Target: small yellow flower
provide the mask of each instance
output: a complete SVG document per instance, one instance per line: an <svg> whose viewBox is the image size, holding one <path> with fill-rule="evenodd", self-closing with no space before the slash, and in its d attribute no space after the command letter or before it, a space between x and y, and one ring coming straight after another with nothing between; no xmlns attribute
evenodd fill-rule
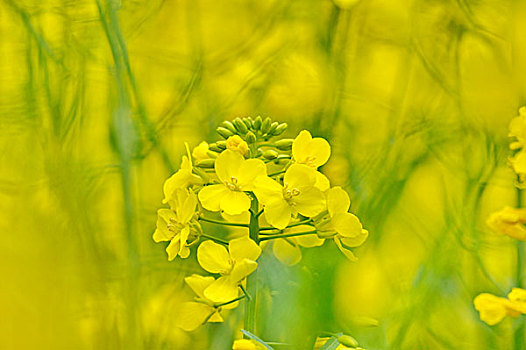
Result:
<svg viewBox="0 0 526 350"><path fill-rule="evenodd" d="M198 261L202 268L211 273L217 273L222 275L216 281L208 286L204 291L204 295L209 299L219 303L231 300L238 296L238 285L258 267L256 261L261 253L261 248L252 240L248 236L230 240L228 250L224 246L210 241L206 241L201 244L198 249L197 254Z"/></svg>
<svg viewBox="0 0 526 350"><path fill-rule="evenodd" d="M319 167L327 162L331 153L330 145L324 138L312 138L310 132L303 129L295 139L292 146L292 154L296 163L303 164L317 169Z"/></svg>
<svg viewBox="0 0 526 350"><path fill-rule="evenodd" d="M522 241L526 241L526 229L523 224L526 223L526 209L518 208L514 208L507 206L501 210L490 215L486 222L492 231L498 234L505 235Z"/></svg>
<svg viewBox="0 0 526 350"><path fill-rule="evenodd" d="M153 238L155 242L170 241L170 243L166 249L168 256L168 260L171 261L178 255L182 258L187 258L190 253L187 241L192 238L196 239L198 236L194 226L191 225L191 221L195 213L197 202L197 197L192 191L180 188L175 190L170 201L171 209L159 209L157 223Z"/></svg>
<svg viewBox="0 0 526 350"><path fill-rule="evenodd" d="M244 156L248 153L249 149L247 142L246 142L238 135L234 135L229 137L226 141L226 146L229 150L237 152Z"/></svg>
<svg viewBox="0 0 526 350"><path fill-rule="evenodd" d="M254 188L254 180L258 177L266 174L266 166L260 159L251 159L245 160L241 154L227 149L218 156L215 162L215 171L221 183L204 187L199 193L198 197L204 208L211 211L216 211L223 210L230 215L237 215L242 213L250 208L251 200L249 196L245 191L252 191Z"/></svg>
<svg viewBox="0 0 526 350"><path fill-rule="evenodd" d="M334 187L327 191L327 203L328 215L315 223L318 230L318 234L322 237L328 237L332 234L335 242L338 247L347 258L353 261L358 260L349 248L361 246L368 236L368 231L363 228L359 219L353 214L348 212L350 205L350 200L348 194L340 187Z"/></svg>
<svg viewBox="0 0 526 350"><path fill-rule="evenodd" d="M232 350L257 350L262 349L262 346L258 343L253 340L245 339L239 339L234 341L232 348Z"/></svg>
<svg viewBox="0 0 526 350"><path fill-rule="evenodd" d="M315 186L316 182L316 171L308 166L300 164L292 164L285 173L283 186L276 181L269 177L263 176L256 179L254 193L264 206L265 217L269 224L279 229L284 229L291 222L291 217L300 214L307 217L314 217L324 210L326 204L324 196L320 189Z"/></svg>
<svg viewBox="0 0 526 350"><path fill-rule="evenodd" d="M204 290L214 283L215 279L212 277L204 277L195 274L185 278L185 281L195 293L197 296L196 301L183 303L178 311L177 326L186 331L192 331L196 329L201 325L207 322L223 322L223 319L220 313L223 309L233 309L239 304L237 301L232 303L227 304L220 307L216 306L213 301L207 298L204 294Z"/></svg>
<svg viewBox="0 0 526 350"><path fill-rule="evenodd" d="M198 176L192 173L193 166L189 148L187 142L185 144L187 155L183 156L181 161L180 170L178 171L165 181L163 188L164 196L163 203L168 203L173 196L174 192L178 189L182 188L186 188L194 184L202 184L203 180Z"/></svg>
<svg viewBox="0 0 526 350"><path fill-rule="evenodd" d="M479 311L479 315L480 319L489 325L495 325L502 321L506 316L517 317L521 314L508 299L500 297L487 293L481 293L475 297L473 302L476 310Z"/></svg>
<svg viewBox="0 0 526 350"><path fill-rule="evenodd" d="M300 247L304 247L308 248L322 245L324 243L324 239L319 238L315 233L312 234L299 236L275 239L273 243L273 252L276 258L283 264L291 266L296 264L301 260L302 256ZM283 232L285 234L306 232L314 230L312 226L304 225L297 226L287 229Z"/></svg>
<svg viewBox="0 0 526 350"><path fill-rule="evenodd" d="M317 338L314 345L314 350L318 350L322 348L330 338L328 337L317 337ZM340 344L334 349L337 350L344 350L359 349L355 347L352 348L348 347L347 347L341 344Z"/></svg>
<svg viewBox="0 0 526 350"><path fill-rule="evenodd" d="M210 157L208 154L209 146L207 142L206 141L202 141L198 146L193 149L192 154L193 158L198 162L205 159L209 159Z"/></svg>
<svg viewBox="0 0 526 350"><path fill-rule="evenodd" d="M526 290L521 288L512 288L512 291L508 294L508 298L509 300L513 305L514 309L522 313L526 313Z"/></svg>

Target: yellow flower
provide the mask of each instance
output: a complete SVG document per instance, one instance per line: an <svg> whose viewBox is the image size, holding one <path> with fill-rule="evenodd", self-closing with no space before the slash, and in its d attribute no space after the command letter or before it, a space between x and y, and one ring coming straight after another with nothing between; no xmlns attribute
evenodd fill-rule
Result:
<svg viewBox="0 0 526 350"><path fill-rule="evenodd" d="M261 160L255 159L251 159L245 160L241 154L230 150L224 150L217 158L215 162L215 171L221 183L204 187L199 193L198 197L204 208L211 211L216 211L223 210L230 215L237 215L242 213L250 208L251 201L250 196L243 191L252 191L254 188L254 180L258 177L266 174L266 166Z"/></svg>
<svg viewBox="0 0 526 350"><path fill-rule="evenodd" d="M313 217L317 215L325 209L326 202L323 194L319 188L315 187L316 181L316 171L308 166L299 164L292 164L285 173L283 186L276 181L269 177L263 176L256 179L254 193L264 206L265 217L269 224L279 229L283 229L288 225L291 220L291 215L295 217L298 213L307 217Z"/></svg>
<svg viewBox="0 0 526 350"><path fill-rule="evenodd" d="M223 309L233 309L239 304L237 301L219 307L215 305L213 301L207 298L204 293L204 290L214 283L215 279L212 277L204 277L195 274L185 278L185 281L195 293L197 296L196 301L183 303L178 311L177 326L186 331L193 331L201 325L207 322L223 322L223 319L220 313Z"/></svg>
<svg viewBox="0 0 526 350"><path fill-rule="evenodd" d="M206 141L202 141L198 146L193 149L192 154L193 158L198 162L201 160L208 159L211 157L208 154L209 146L207 142Z"/></svg>
<svg viewBox="0 0 526 350"><path fill-rule="evenodd" d="M178 189L182 188L186 188L194 184L202 184L203 180L198 176L192 173L193 166L189 148L187 142L185 144L187 155L183 156L181 161L180 170L178 171L165 181L163 188L164 196L163 203L168 203L173 196L174 192Z"/></svg>
<svg viewBox="0 0 526 350"><path fill-rule="evenodd" d="M317 338L314 345L314 350L318 350L322 348L327 342L330 338L328 337L317 337ZM341 344L340 344L334 349L337 350L357 349L356 347L350 348L351 347L347 347Z"/></svg>
<svg viewBox="0 0 526 350"><path fill-rule="evenodd" d="M525 289L517 288L512 288L512 291L508 294L508 298L509 300L512 304L514 309L522 313L526 313L526 291Z"/></svg>
<svg viewBox="0 0 526 350"><path fill-rule="evenodd" d="M350 205L350 200L348 194L340 187L334 187L327 191L327 203L328 215L320 220L315 222L320 237L328 237L332 235L335 242L338 247L347 258L353 261L358 260L349 248L361 246L368 236L368 231L363 228L359 219L353 214L348 212Z"/></svg>
<svg viewBox="0 0 526 350"><path fill-rule="evenodd" d="M523 224L526 223L526 209L514 208L507 206L501 210L490 215L486 222L492 231L498 234L505 235L522 241L526 240L526 229Z"/></svg>
<svg viewBox="0 0 526 350"><path fill-rule="evenodd" d="M246 142L238 135L234 135L229 137L226 141L226 146L229 150L237 152L244 156L248 153L249 149L247 142Z"/></svg>
<svg viewBox="0 0 526 350"><path fill-rule="evenodd" d="M224 246L210 241L206 241L201 244L198 249L197 254L198 261L202 268L211 273L217 273L222 275L216 281L208 286L204 291L204 295L209 299L219 303L231 300L238 296L238 287L245 277L252 273L257 267L256 261L261 253L261 248L252 240L248 237L241 237L230 241L228 251Z"/></svg>
<svg viewBox="0 0 526 350"><path fill-rule="evenodd" d="M275 239L273 243L273 252L276 258L285 265L291 266L296 264L301 260L302 256L300 246L310 248L310 247L321 246L324 242L324 240L320 238L314 233L312 234L285 238ZM305 232L312 231L313 227L306 225L302 225L294 227L288 229L283 232L284 234Z"/></svg>
<svg viewBox="0 0 526 350"><path fill-rule="evenodd" d="M232 350L257 350L262 348L255 341L247 339L239 339L234 341L232 348Z"/></svg>
<svg viewBox="0 0 526 350"><path fill-rule="evenodd" d="M313 168L317 168L326 163L330 157L331 151L329 143L324 138L312 138L310 132L303 129L295 139L292 146L292 154L296 163L304 164Z"/></svg>
<svg viewBox="0 0 526 350"><path fill-rule="evenodd" d="M171 241L166 250L170 262L178 255L182 258L187 258L190 253L187 241L191 238L197 239L197 233L194 226L191 225L191 221L195 213L195 209L197 204L197 197L193 191L185 189L176 189L173 194L170 203L171 209L159 209L156 227L153 237L154 242Z"/></svg>
<svg viewBox="0 0 526 350"><path fill-rule="evenodd" d="M480 319L489 325L495 325L503 320L506 316L517 317L521 314L508 299L500 297L487 293L481 293L475 297L474 302L475 309L479 311L479 315Z"/></svg>

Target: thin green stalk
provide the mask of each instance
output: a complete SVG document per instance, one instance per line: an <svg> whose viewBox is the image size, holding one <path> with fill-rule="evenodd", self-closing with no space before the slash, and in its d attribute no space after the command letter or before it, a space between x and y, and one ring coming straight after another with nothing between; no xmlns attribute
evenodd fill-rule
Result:
<svg viewBox="0 0 526 350"><path fill-rule="evenodd" d="M523 267L525 260L524 241L517 241L516 245L517 255L516 283L516 287L523 288L523 274L524 272ZM518 322L519 323L515 331L514 338L514 349L517 350L524 349L524 331L525 329L524 318L522 315ZM516 188L517 194L517 208L521 208L522 204L522 193L520 188Z"/></svg>
<svg viewBox="0 0 526 350"><path fill-rule="evenodd" d="M227 226L245 227L249 227L250 226L246 224L236 223L231 223L223 221L205 218L203 217L199 217L198 220L216 224Z"/></svg>
<svg viewBox="0 0 526 350"><path fill-rule="evenodd" d="M216 306L214 307L219 307L231 304L245 298L247 296L243 295L241 296L240 296L234 299L227 302L222 303L214 305Z"/></svg>
<svg viewBox="0 0 526 350"><path fill-rule="evenodd" d="M202 233L201 232L201 236L209 239L216 242L224 245L228 245L230 243L227 241L222 239L209 235Z"/></svg>
<svg viewBox="0 0 526 350"><path fill-rule="evenodd" d="M251 296L246 300L245 319L244 329L251 333L255 333L256 304L257 298L257 282L258 284L257 275L257 269L247 277L246 286L246 294ZM249 228L249 237L258 244L260 243L259 232L259 224L257 214L259 205L258 200L254 197L251 203L251 212Z"/></svg>
<svg viewBox="0 0 526 350"><path fill-rule="evenodd" d="M284 238L290 237L301 236L309 234L313 234L317 232L317 230L314 230L310 231L304 232L285 234L279 235L267 236L260 238L260 241L264 241L268 240Z"/></svg>
<svg viewBox="0 0 526 350"><path fill-rule="evenodd" d="M312 219L308 219L299 222L293 223L287 226L286 228L290 228L302 225L310 224L312 221ZM261 231L274 230L277 228L271 227L263 227L259 229Z"/></svg>

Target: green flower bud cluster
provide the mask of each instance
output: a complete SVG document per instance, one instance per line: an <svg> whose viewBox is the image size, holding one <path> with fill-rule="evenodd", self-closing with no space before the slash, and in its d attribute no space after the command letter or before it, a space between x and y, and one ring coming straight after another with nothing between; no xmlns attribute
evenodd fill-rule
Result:
<svg viewBox="0 0 526 350"><path fill-rule="evenodd" d="M238 135L244 139L248 144L252 144L260 140L267 141L273 137L281 135L286 129L288 125L284 123L273 122L269 117L264 118L264 119L259 116L255 118L249 117L240 118L238 117L231 121L223 121L216 130L220 136L227 140L229 136Z"/></svg>

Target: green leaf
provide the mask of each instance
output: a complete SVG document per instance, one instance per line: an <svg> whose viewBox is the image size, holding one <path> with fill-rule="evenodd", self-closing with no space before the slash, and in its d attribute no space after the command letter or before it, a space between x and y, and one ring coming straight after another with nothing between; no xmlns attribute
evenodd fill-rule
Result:
<svg viewBox="0 0 526 350"><path fill-rule="evenodd" d="M269 350L274 350L273 348L261 339L252 333L248 331L245 330L241 330L242 333L253 340L257 341L258 342L264 346Z"/></svg>
<svg viewBox="0 0 526 350"><path fill-rule="evenodd" d="M336 337L332 336L332 337L328 339L326 343L319 349L321 350L335 350L340 344L337 339Z"/></svg>

